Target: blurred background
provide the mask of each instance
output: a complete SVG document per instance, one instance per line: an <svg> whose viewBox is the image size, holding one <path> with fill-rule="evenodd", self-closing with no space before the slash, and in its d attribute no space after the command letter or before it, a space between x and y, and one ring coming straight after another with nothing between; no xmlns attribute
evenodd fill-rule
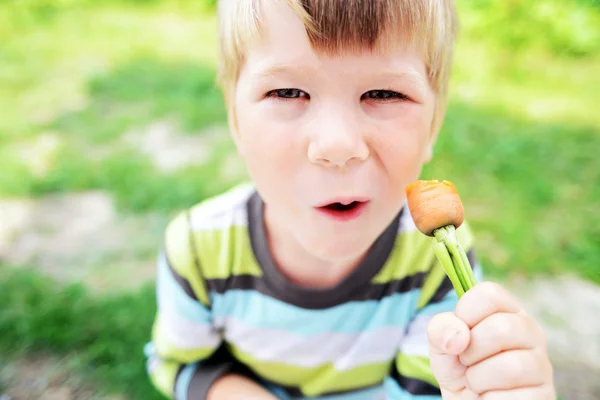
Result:
<svg viewBox="0 0 600 400"><path fill-rule="evenodd" d="M247 178L228 135L222 98L214 83L216 56L216 24L213 3L201 0L0 0L0 399L159 399L145 376L142 348L148 338L154 314L154 261L165 224L174 213ZM600 399L600 382L600 113L600 0L457 0L462 26L456 57L449 111L433 161L422 177L453 180L460 190L488 277L508 285L546 329L560 392L564 399Z"/></svg>

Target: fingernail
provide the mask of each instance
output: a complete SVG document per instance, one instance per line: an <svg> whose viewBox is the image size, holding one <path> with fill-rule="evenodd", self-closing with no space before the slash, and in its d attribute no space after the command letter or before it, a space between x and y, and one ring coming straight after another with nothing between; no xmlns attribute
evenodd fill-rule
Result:
<svg viewBox="0 0 600 400"><path fill-rule="evenodd" d="M453 353L453 346L456 342L456 340L460 334L460 331L455 329L450 329L444 333L442 340L443 338L442 344L444 351L448 353Z"/></svg>

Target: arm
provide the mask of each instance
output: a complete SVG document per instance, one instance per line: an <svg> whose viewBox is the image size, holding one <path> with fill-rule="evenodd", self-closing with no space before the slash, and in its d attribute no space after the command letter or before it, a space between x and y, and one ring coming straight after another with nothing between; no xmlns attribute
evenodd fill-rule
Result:
<svg viewBox="0 0 600 400"><path fill-rule="evenodd" d="M438 383L434 376L430 366L427 330L429 323L434 315L443 312L454 311L458 302L458 298L440 263L436 260L434 266L430 271L424 281L414 317L407 329L406 335L402 342L390 375L385 381L385 387L387 399L402 400L441 400L441 394ZM470 249L467 253L477 279L481 281L481 267L474 256L474 252L470 245L470 238L463 238L462 244L469 244L464 249Z"/></svg>
<svg viewBox="0 0 600 400"><path fill-rule="evenodd" d="M246 392L255 393L255 399L269 399L269 393L251 380L252 374L233 359L223 345L223 334L213 326L209 296L199 272L198 264L190 245L186 214L181 214L170 223L166 231L164 247L159 256L157 266L157 302L158 308L153 327L151 341L146 347L147 369L151 382L162 394L171 399L194 400L213 400L246 398Z"/></svg>
<svg viewBox="0 0 600 400"><path fill-rule="evenodd" d="M253 381L241 375L229 374L217 380L208 391L207 400L229 400L233 399L248 400L277 400L277 397L276 397Z"/></svg>

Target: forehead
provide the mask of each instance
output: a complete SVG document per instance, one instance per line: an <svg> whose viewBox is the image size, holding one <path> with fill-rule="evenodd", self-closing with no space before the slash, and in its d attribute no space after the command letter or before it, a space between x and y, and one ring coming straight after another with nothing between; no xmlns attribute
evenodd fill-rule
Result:
<svg viewBox="0 0 600 400"><path fill-rule="evenodd" d="M367 71L374 70L379 73L412 75L419 75L419 79L425 75L423 58L414 44L398 32L383 30L372 43L365 41L358 41L349 36L344 44L341 38L330 38L333 43L321 39L316 41L300 15L283 1L263 1L260 10L261 21L260 34L246 48L246 66L251 72L262 76L285 72L294 67L303 67L307 75L330 66L341 72L353 70ZM339 32L331 35L339 35Z"/></svg>
<svg viewBox="0 0 600 400"><path fill-rule="evenodd" d="M409 47L424 51L430 35L435 31L432 13L425 5L430 1L425 0L258 0L254 4L252 14L258 28L256 37L263 33L286 32L289 36L292 30L298 34L290 38L298 41L307 39L315 51L329 55L352 52L361 53L367 50L385 51L398 46Z"/></svg>

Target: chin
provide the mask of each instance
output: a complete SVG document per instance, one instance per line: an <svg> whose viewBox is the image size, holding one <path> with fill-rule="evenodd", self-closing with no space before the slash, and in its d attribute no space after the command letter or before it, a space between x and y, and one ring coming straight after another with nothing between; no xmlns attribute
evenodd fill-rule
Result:
<svg viewBox="0 0 600 400"><path fill-rule="evenodd" d="M359 232L355 231L350 234L329 235L325 237L319 235L309 240L305 249L320 259L330 261L341 261L360 258L366 253L377 238L376 235L369 235L364 232Z"/></svg>

